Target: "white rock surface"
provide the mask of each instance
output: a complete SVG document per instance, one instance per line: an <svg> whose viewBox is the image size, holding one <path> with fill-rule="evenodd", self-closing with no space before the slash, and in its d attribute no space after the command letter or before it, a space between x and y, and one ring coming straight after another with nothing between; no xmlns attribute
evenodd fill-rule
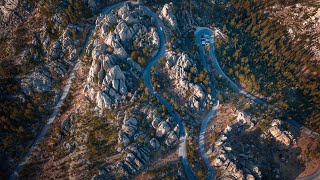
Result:
<svg viewBox="0 0 320 180"><path fill-rule="evenodd" d="M170 130L170 127L167 122L163 121L162 120L158 126L156 133L157 137L162 137L167 134Z"/></svg>
<svg viewBox="0 0 320 180"><path fill-rule="evenodd" d="M156 138L152 138L150 141L150 146L151 144L152 148L157 149L160 147L160 143L159 142Z"/></svg>

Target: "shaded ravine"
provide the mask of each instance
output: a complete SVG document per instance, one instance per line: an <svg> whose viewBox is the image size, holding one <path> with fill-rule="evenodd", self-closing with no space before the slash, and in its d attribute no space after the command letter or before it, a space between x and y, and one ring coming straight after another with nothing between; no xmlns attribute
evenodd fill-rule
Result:
<svg viewBox="0 0 320 180"><path fill-rule="evenodd" d="M8 179L11 180L17 179L22 168L28 161L32 153L32 150L37 146L47 133L54 121L58 114L60 109L63 104L65 99L69 93L71 86L73 82L72 82L75 77L75 72L79 67L81 63L80 59L78 59L73 67L72 66L71 72L66 85L62 90L62 94L47 122L42 128L38 134L37 135L30 147L23 155L15 169L9 177ZM96 22L94 22L87 35L83 45L80 51L79 56L80 58L83 54L83 52L88 43L90 38L92 34L92 32L96 25ZM102 10L102 14L108 14L111 10L115 8L119 8L123 6L124 2L121 2L107 7Z"/></svg>
<svg viewBox="0 0 320 180"><path fill-rule="evenodd" d="M164 27L162 22L156 14L152 12L149 8L145 7L142 7L142 10L150 16L156 21L157 29L158 29L160 42L159 45L159 49L157 53L152 59L149 63L144 70L143 77L145 86L149 89L150 93L156 97L160 102L161 104L165 106L165 107L169 113L175 120L178 124L180 129L179 134L179 158L181 161L185 174L188 179L195 179L195 177L189 165L187 160L186 141L187 135L184 124L182 122L180 117L170 104L156 92L151 84L150 79L151 68L153 67L164 54L166 50L165 44L165 40Z"/></svg>

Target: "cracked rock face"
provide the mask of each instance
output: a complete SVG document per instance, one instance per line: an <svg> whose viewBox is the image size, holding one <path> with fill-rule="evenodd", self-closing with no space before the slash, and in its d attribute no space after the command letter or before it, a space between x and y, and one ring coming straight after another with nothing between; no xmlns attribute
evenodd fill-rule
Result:
<svg viewBox="0 0 320 180"><path fill-rule="evenodd" d="M101 62L100 64L100 68L98 64L98 66L94 66L90 71L89 79L89 83L86 87L88 91L89 95L94 101L94 96L98 107L101 109L106 108L111 108L111 105L122 100L122 96L128 95L127 94L126 79L122 71L121 71L119 66L115 66L110 68L105 68L105 67ZM96 78L96 80L100 86L101 90L97 92L95 97L94 95L95 93L92 86L90 87L93 83L90 82L95 81ZM94 71L99 73L95 74L93 73Z"/></svg>
<svg viewBox="0 0 320 180"><path fill-rule="evenodd" d="M172 61L176 58L173 58L171 54L168 54L168 57L171 59L169 60L177 63L172 67L176 73L175 72L175 77L176 79L181 78L187 78L188 76L188 72L189 72L191 67L193 67L195 70L196 72L196 67L192 60L185 54L183 53L181 54L179 54L177 58L179 60L175 61Z"/></svg>
<svg viewBox="0 0 320 180"><path fill-rule="evenodd" d="M125 154L126 152L125 159L119 162L117 166L119 168L121 173L125 174L127 176L133 175L139 172L149 160L150 158L150 151L148 148L143 146L139 146L135 144L128 146L124 151Z"/></svg>

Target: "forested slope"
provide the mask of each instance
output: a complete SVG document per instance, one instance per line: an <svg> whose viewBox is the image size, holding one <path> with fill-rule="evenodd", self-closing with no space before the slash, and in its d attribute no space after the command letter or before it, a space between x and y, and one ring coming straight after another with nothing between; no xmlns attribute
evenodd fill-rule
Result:
<svg viewBox="0 0 320 180"><path fill-rule="evenodd" d="M232 0L227 8L225 3L214 5L217 10L213 16L213 22L221 28L226 37L216 42L217 55L223 68L227 74L235 79L248 91L262 97L273 105L287 111L291 117L299 121L310 128L319 132L320 122L320 88L319 84L320 76L320 61L315 50L318 45L314 39L319 37L319 20L317 16L317 12L320 6L316 2L276 1ZM281 8L286 9L283 7L300 8L302 5L305 9L297 22L290 22L283 16L276 16ZM305 24L308 18L312 20L305 29L309 29L309 31L296 31L292 30L293 25ZM296 37L291 36L294 32Z"/></svg>

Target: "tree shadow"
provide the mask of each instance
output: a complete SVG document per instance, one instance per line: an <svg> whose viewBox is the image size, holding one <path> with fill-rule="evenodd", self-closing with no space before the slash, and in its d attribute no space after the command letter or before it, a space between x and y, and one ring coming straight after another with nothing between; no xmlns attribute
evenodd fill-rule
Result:
<svg viewBox="0 0 320 180"><path fill-rule="evenodd" d="M294 179L298 177L300 173L304 171L305 166L298 157L302 150L298 147L294 146L295 140L290 138L292 134L287 131L285 131L281 124L276 127L282 131L277 131L275 127L272 131L273 135L269 131L266 133L262 132L252 121L245 123L242 120L235 123L218 138L217 142L221 141L222 143L219 147L215 146L215 154L223 163L223 165L217 168L221 177L234 177L238 178L242 175L244 178L248 178L248 176L252 175L257 179ZM286 134L290 140L283 138L279 132ZM296 133L293 137L298 137Z"/></svg>

